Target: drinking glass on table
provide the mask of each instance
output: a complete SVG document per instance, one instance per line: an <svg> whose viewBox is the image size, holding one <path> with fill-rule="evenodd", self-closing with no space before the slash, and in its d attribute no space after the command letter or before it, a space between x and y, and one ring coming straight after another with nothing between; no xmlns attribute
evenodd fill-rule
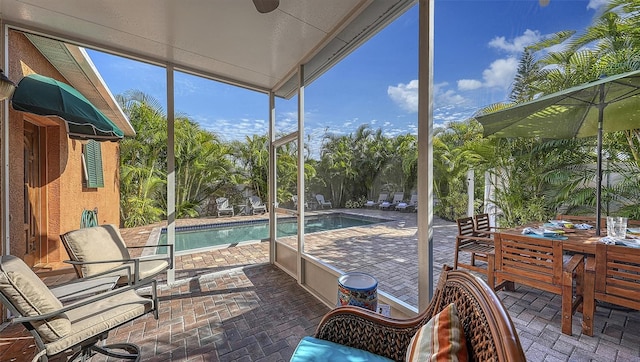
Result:
<svg viewBox="0 0 640 362"><path fill-rule="evenodd" d="M625 217L617 217L607 216L607 236L615 238L626 238L627 220L629 220Z"/></svg>

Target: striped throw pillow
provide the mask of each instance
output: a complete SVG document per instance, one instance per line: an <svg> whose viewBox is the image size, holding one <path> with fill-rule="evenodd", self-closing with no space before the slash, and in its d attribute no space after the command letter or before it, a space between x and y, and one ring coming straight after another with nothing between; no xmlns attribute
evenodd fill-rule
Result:
<svg viewBox="0 0 640 362"><path fill-rule="evenodd" d="M443 310L429 320L414 336L410 342L406 357L406 361L429 361L436 362L444 361L457 362L468 361L469 356L468 354L464 332L460 323L455 305L451 303Z"/></svg>

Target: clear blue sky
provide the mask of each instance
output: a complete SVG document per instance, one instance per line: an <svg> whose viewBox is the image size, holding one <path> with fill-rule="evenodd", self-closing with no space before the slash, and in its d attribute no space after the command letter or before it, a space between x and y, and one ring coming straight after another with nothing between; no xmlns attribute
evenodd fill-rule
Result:
<svg viewBox="0 0 640 362"><path fill-rule="evenodd" d="M583 31L592 21L604 0L550 0L545 7L537 0L503 0L497 1L461 0L435 0L434 99L434 124L439 125L466 119L478 109L489 104L506 100L519 57L524 47L558 31L565 30ZM326 132L344 134L352 132L361 124L368 124L374 129L381 128L387 136L417 132L418 10L415 6L308 87L305 95L306 133L312 137L312 152L317 154L322 135ZM206 129L216 132L226 140L237 139L256 133L266 134L268 127L268 106L267 95L180 73L175 76L176 111L190 117ZM88 50L93 61L114 95L130 90L139 90L165 103L165 71L157 67ZM289 133L296 124L296 98L276 101L277 130Z"/></svg>

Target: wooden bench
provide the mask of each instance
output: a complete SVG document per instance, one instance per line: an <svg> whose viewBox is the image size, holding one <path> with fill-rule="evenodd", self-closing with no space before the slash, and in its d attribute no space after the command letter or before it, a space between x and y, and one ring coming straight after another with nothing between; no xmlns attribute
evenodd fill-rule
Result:
<svg viewBox="0 0 640 362"><path fill-rule="evenodd" d="M583 301L584 287L584 255L576 254L564 261L561 240L504 233L496 233L494 238L495 248L495 277L497 281L496 291L502 288L509 290L514 290L514 282L562 296L562 316L561 327L563 334L572 335L572 316L581 305ZM573 285L576 280L576 296L574 301Z"/></svg>
<svg viewBox="0 0 640 362"><path fill-rule="evenodd" d="M417 331L433 317L451 303L455 303L467 343L470 361L526 361L515 327L501 301L483 280L465 271L451 270L445 266L433 297L426 309L414 318L403 320L389 318L362 308L351 306L338 307L325 315L318 326L314 338L329 341L365 351L397 361L403 361L410 341Z"/></svg>
<svg viewBox="0 0 640 362"><path fill-rule="evenodd" d="M601 301L633 309L640 310L640 249L616 245L608 245L601 243L596 245L596 252L595 256L587 258L585 281L585 298L583 310L583 333L592 337L595 311L595 300Z"/></svg>

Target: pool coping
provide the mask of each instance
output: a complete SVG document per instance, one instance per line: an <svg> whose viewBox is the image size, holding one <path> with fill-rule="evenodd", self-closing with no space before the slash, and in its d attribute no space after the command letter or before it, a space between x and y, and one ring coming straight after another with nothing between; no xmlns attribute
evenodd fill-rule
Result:
<svg viewBox="0 0 640 362"><path fill-rule="evenodd" d="M385 218L377 216L373 216L355 212L345 212L344 210L336 211L326 210L322 212L309 212L304 214L307 216L338 215L356 216L362 219L370 221L378 221L371 224L347 227L338 229L326 230L306 234L315 234L357 227L364 227L372 225L382 224L396 221L392 218ZM217 228L234 225L244 225L268 223L268 218L261 217L248 219L222 222L180 226L175 227L176 231L188 231L212 228L213 225ZM208 251L259 243L268 241L270 239L267 238L263 239L256 239L233 243L210 246L173 252L177 256L186 255ZM150 233L142 253L142 257L150 257L156 255L157 245L161 234L166 234L167 230L167 226L159 226L153 228ZM282 216L278 219L296 219L296 216Z"/></svg>

